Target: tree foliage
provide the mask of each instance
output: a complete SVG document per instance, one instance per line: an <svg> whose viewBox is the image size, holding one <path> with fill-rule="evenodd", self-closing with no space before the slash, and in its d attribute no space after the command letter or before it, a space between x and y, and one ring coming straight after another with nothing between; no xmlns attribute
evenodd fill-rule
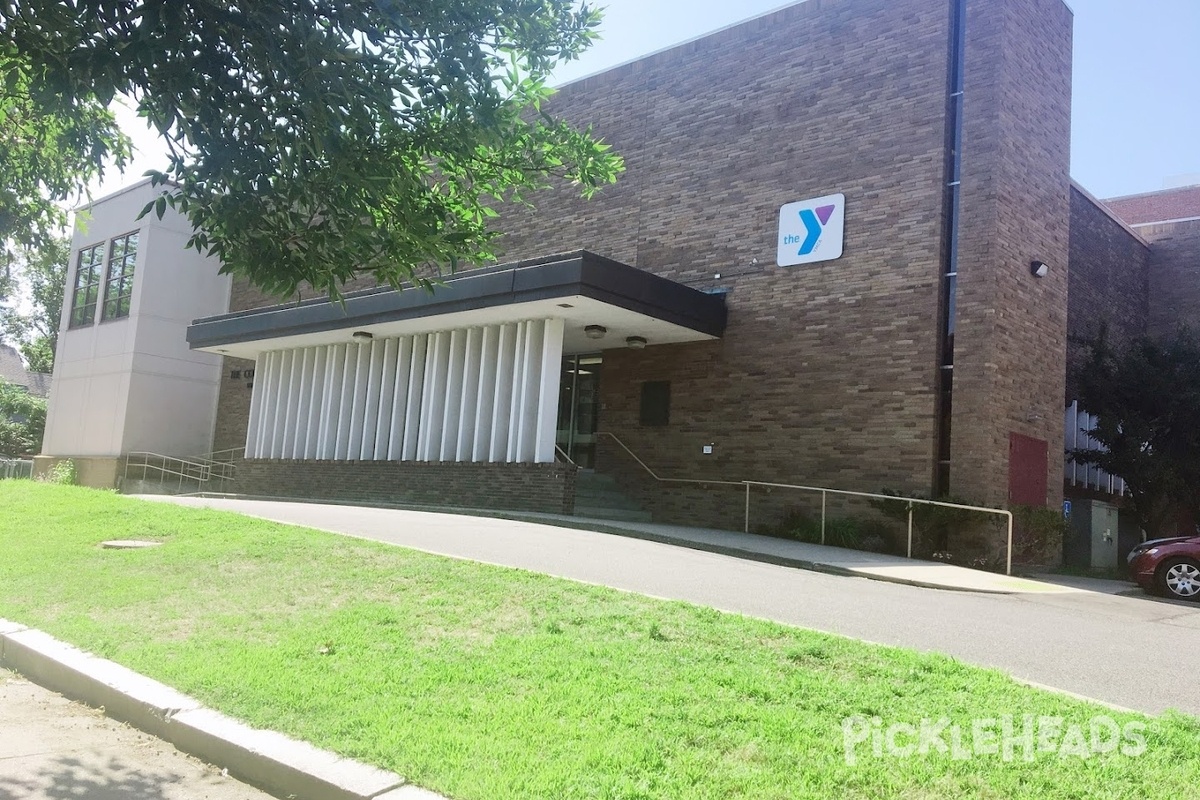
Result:
<svg viewBox="0 0 1200 800"><path fill-rule="evenodd" d="M15 51L11 42L0 39L0 176L0 238L5 256L11 244L26 247L38 246L62 228L66 220L62 202L78 195L84 183L102 174L107 162L123 167L129 155L129 141L116 127L114 116L101 101L89 95L74 97L58 95L49 89L35 65ZM0 14L8 12L7 4L0 6Z"/></svg>
<svg viewBox="0 0 1200 800"><path fill-rule="evenodd" d="M118 93L134 97L141 115L162 134L170 149L169 164L154 177L166 191L152 207L160 215L169 204L186 213L197 231L190 243L274 294L290 295L302 281L336 295L342 282L367 274L392 285L428 276L435 268L491 259L495 234L487 225L496 203L523 199L555 177L577 184L585 195L616 178L622 163L601 141L543 113L549 72L556 64L579 54L594 38L599 13L573 0L260 0L233 4L220 0L18 0L0 5L1 47L20 56L35 81L42 107L58 114L84 98L105 103Z"/></svg>
<svg viewBox="0 0 1200 800"><path fill-rule="evenodd" d="M31 371L47 373L52 372L64 297L67 264L70 254L70 240L60 235L47 235L38 246L26 249L10 261L12 292L8 298L0 304L0 336L18 348ZM28 313L21 311L19 292L29 303Z"/></svg>
<svg viewBox="0 0 1200 800"><path fill-rule="evenodd" d="M1161 339L1141 336L1120 349L1112 346L1103 331L1087 344L1090 352L1079 377L1080 405L1099 420L1091 435L1103 445L1103 450L1074 452L1077 461L1094 465L1124 480L1131 495L1132 508L1144 530L1151 536L1171 534L1182 515L1200 521L1200 346L1189 329L1181 328L1172 335Z"/></svg>
<svg viewBox="0 0 1200 800"><path fill-rule="evenodd" d="M0 456L18 456L36 454L40 451L46 419L46 401L28 394L22 387L0 380Z"/></svg>

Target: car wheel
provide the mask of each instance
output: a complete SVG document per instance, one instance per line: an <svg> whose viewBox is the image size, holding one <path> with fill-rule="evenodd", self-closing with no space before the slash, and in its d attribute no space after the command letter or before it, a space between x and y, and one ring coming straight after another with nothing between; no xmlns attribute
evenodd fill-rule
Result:
<svg viewBox="0 0 1200 800"><path fill-rule="evenodd" d="M1200 599L1200 564L1187 559L1175 559L1165 562L1160 568L1157 576L1159 589L1168 596L1186 600Z"/></svg>

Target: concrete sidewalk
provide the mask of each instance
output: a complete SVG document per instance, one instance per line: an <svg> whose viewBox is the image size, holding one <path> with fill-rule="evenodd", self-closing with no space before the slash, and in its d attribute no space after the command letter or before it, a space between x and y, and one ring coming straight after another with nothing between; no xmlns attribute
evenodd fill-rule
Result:
<svg viewBox="0 0 1200 800"><path fill-rule="evenodd" d="M71 796L101 800L270 800L271 796L225 775L220 770L185 755L163 741L104 716L102 712L71 701L6 670L0 669L0 796L0 800L54 800Z"/></svg>
<svg viewBox="0 0 1200 800"><path fill-rule="evenodd" d="M785 566L935 589L1003 594L1046 593L1068 593L1087 590L1082 587L1014 577L937 562L933 562L731 531L660 524L588 519L565 515L525 514L520 517L556 525L606 532Z"/></svg>

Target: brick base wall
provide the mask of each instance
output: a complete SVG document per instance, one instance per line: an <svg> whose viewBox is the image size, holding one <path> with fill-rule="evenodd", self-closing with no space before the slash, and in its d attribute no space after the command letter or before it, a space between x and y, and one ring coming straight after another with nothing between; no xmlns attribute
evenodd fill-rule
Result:
<svg viewBox="0 0 1200 800"><path fill-rule="evenodd" d="M572 513L575 493L575 468L564 464L492 464L359 461L263 460L238 461L236 477L230 491L243 494L354 502L429 505L485 509Z"/></svg>

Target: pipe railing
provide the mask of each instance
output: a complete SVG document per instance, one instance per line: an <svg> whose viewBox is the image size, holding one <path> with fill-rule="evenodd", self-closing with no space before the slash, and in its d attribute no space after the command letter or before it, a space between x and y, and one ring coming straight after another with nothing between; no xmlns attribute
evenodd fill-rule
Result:
<svg viewBox="0 0 1200 800"><path fill-rule="evenodd" d="M160 483L165 483L168 476L177 478L177 489L182 490L184 483L195 481L198 485L207 483L215 479L223 482L232 478L233 463L180 458L149 452L132 452L125 457L124 480L129 480L131 470L141 469L141 480L148 480L151 473L155 473Z"/></svg>
<svg viewBox="0 0 1200 800"><path fill-rule="evenodd" d="M33 461L28 459L22 459L6 458L0 457L0 479L27 479L32 478Z"/></svg>
<svg viewBox="0 0 1200 800"><path fill-rule="evenodd" d="M744 482L719 480L665 478L658 475L623 442L616 435L606 432L597 432L595 436L606 436L612 439L652 477L656 480L663 483L696 484L709 484L739 486Z"/></svg>
<svg viewBox="0 0 1200 800"><path fill-rule="evenodd" d="M206 453L197 456L193 456L188 459L194 461L227 464L232 462L243 455L245 451L245 446L240 447L228 448L223 450Z"/></svg>
<svg viewBox="0 0 1200 800"><path fill-rule="evenodd" d="M746 488L745 523L745 532L749 533L751 494L751 486L759 486L821 493L821 545L826 543L826 518L827 496L831 494L835 495L867 498L904 503L908 505L907 534L907 558L913 558L913 509L916 504L927 505L1000 515L1005 517L1007 525L1006 562L1006 575L1012 575L1013 537L1013 514L1008 510L891 495L777 483L754 481L742 481Z"/></svg>
<svg viewBox="0 0 1200 800"><path fill-rule="evenodd" d="M745 503L744 532L750 533L751 487L756 486L816 492L821 493L821 545L826 543L827 499L829 494L867 498L906 503L908 507L907 548L907 558L913 558L913 509L916 504L929 505L1005 516L1007 525L1006 562L1006 575L1012 575L1013 543L1013 514L1008 510L881 494L798 485L755 481L735 481L665 478L657 474L614 434L599 431L596 436L606 436L612 439L652 477L662 483L691 484L708 484L745 486Z"/></svg>

